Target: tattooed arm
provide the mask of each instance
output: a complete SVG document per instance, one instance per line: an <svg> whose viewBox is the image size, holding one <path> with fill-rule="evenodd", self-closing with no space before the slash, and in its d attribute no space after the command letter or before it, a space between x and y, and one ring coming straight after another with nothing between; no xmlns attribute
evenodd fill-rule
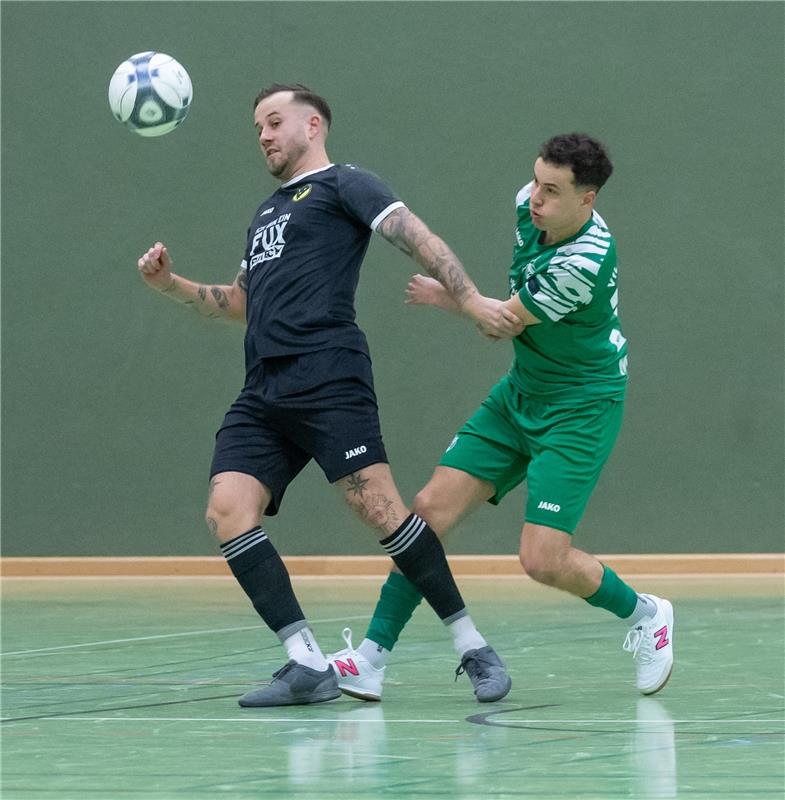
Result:
<svg viewBox="0 0 785 800"><path fill-rule="evenodd" d="M427 225L408 209L403 207L393 210L379 225L378 230L387 240L411 257L433 277L442 284L459 307L462 307L471 296L478 294L477 288L456 256L442 239L431 232Z"/></svg>
<svg viewBox="0 0 785 800"><path fill-rule="evenodd" d="M433 279L416 273L410 280L405 292L406 298L405 303L413 305L430 305L457 314L461 313L456 303L449 295L441 284ZM503 302L506 308L518 317L522 329L527 326L540 324L541 320L533 315L522 303L518 294L515 294L507 300Z"/></svg>
<svg viewBox="0 0 785 800"><path fill-rule="evenodd" d="M166 247L158 242L138 260L138 268L141 276L147 285L181 304L189 306L202 315L211 318L245 322L246 297L247 293L247 274L241 269L232 285L202 285L186 279L171 272L172 262Z"/></svg>
<svg viewBox="0 0 785 800"><path fill-rule="evenodd" d="M520 333L521 327L516 317L500 301L481 295L459 260L446 243L429 229L426 224L408 209L404 207L393 210L381 223L377 229L386 239L412 258L427 271L430 276L440 282L460 313L466 314L474 320L482 333L497 338L512 338Z"/></svg>

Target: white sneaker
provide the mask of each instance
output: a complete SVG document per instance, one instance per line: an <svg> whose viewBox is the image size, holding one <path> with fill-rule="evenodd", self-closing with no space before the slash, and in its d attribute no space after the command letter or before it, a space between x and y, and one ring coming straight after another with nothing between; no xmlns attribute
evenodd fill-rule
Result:
<svg viewBox="0 0 785 800"><path fill-rule="evenodd" d="M654 694L663 688L671 675L673 664L673 635L674 615L671 603L667 600L646 594L642 596L655 603L657 610L653 617L645 618L629 631L623 645L625 651L632 652L637 668L637 688L645 695Z"/></svg>
<svg viewBox="0 0 785 800"><path fill-rule="evenodd" d="M385 668L377 669L370 663L366 657L353 648L350 628L344 628L342 634L347 648L336 653L326 655L327 660L335 672L339 687L344 694L367 701L380 701Z"/></svg>

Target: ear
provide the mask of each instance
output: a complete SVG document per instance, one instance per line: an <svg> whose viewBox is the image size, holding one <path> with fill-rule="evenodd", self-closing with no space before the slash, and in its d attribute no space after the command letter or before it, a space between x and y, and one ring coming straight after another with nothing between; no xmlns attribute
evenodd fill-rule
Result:
<svg viewBox="0 0 785 800"><path fill-rule="evenodd" d="M597 193L595 190L591 190L584 193L582 200L582 205L586 205L592 208L596 199Z"/></svg>
<svg viewBox="0 0 785 800"><path fill-rule="evenodd" d="M308 133L309 139L315 139L319 134L323 134L324 128L324 122L319 114L314 113L308 116Z"/></svg>

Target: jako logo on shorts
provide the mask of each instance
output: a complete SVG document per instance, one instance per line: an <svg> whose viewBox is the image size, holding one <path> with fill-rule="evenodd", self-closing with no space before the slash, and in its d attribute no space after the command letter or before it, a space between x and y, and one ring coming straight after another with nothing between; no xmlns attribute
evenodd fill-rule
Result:
<svg viewBox="0 0 785 800"><path fill-rule="evenodd" d="M356 448L346 451L345 456L345 460L347 460L358 455L363 454L367 452L367 447L363 445Z"/></svg>
<svg viewBox="0 0 785 800"><path fill-rule="evenodd" d="M561 509L560 505L558 504L542 501L540 501L538 505L538 509L542 509L558 513Z"/></svg>

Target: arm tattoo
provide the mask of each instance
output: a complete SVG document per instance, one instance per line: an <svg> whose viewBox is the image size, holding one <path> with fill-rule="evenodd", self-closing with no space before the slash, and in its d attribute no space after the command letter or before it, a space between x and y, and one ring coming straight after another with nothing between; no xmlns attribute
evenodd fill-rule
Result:
<svg viewBox="0 0 785 800"><path fill-rule="evenodd" d="M388 241L401 250L410 257L414 257L414 252L411 246L410 241L413 232L406 230L406 223L404 209L399 208L390 213L382 222L379 227L379 231Z"/></svg>
<svg viewBox="0 0 785 800"><path fill-rule="evenodd" d="M225 319L228 315L227 311L231 306L231 300L224 287L218 286L208 286L199 284L194 295L193 289L186 288L182 294L174 294L174 298L183 305L191 307L201 315L213 319ZM177 282L173 275L171 285L165 289L163 293L174 292L177 288ZM212 297L214 304L209 302L208 297Z"/></svg>
<svg viewBox="0 0 785 800"><path fill-rule="evenodd" d="M220 310L228 307L229 303L223 290L215 286L210 286L210 293ZM205 310L197 309L204 315L212 319L220 319L221 315L218 311L212 308L208 305ZM197 292L200 303L207 304L207 286L200 285ZM194 300L185 300L184 304L189 305L194 304Z"/></svg>
<svg viewBox="0 0 785 800"><path fill-rule="evenodd" d="M238 286L244 293L248 294L248 275L246 270L240 270L237 277L236 282Z"/></svg>
<svg viewBox="0 0 785 800"><path fill-rule="evenodd" d="M227 297L225 292L220 287L216 286L212 286L210 290L213 297L216 303L220 309L224 309L228 308L229 304L229 300Z"/></svg>
<svg viewBox="0 0 785 800"><path fill-rule="evenodd" d="M380 233L389 241L425 268L429 275L442 283L459 306L473 290L474 286L457 257L442 239L431 232L425 224L408 209L400 208L390 213L379 226Z"/></svg>

